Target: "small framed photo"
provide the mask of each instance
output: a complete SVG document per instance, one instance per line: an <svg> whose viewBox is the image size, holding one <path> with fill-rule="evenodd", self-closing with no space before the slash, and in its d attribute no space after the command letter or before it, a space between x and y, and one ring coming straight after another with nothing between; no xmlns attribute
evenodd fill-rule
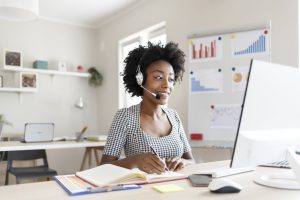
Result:
<svg viewBox="0 0 300 200"><path fill-rule="evenodd" d="M38 87L38 74L36 73L21 72L20 75L20 88L33 88L37 89Z"/></svg>
<svg viewBox="0 0 300 200"><path fill-rule="evenodd" d="M16 51L4 50L4 66L11 66L22 67L22 53L18 51Z"/></svg>
<svg viewBox="0 0 300 200"><path fill-rule="evenodd" d="M0 88L3 87L3 76L0 75Z"/></svg>

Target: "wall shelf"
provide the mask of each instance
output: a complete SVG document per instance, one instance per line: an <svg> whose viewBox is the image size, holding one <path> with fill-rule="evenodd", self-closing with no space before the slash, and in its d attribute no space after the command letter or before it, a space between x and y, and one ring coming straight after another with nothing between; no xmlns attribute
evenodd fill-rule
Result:
<svg viewBox="0 0 300 200"><path fill-rule="evenodd" d="M70 76L83 77L87 78L91 75L89 73L77 72L66 72L54 70L42 69L26 68L22 67L8 66L3 66L3 70L7 71L24 72L38 73L43 74L55 75Z"/></svg>
<svg viewBox="0 0 300 200"><path fill-rule="evenodd" d="M2 92L11 92L24 93L22 92L26 93L30 93L37 92L37 89L33 88L18 88L14 87L16 88L12 87L1 87L0 90Z"/></svg>

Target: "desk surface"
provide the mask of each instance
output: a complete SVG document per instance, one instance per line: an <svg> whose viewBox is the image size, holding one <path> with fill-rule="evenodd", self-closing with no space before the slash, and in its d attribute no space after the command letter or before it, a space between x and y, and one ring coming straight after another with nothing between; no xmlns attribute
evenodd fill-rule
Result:
<svg viewBox="0 0 300 200"><path fill-rule="evenodd" d="M243 190L239 193L229 194L218 194L210 193L207 187L191 187L191 186L188 180L183 180L170 182L178 185L184 188L186 191L163 194L157 192L152 189L153 184L143 185L141 189L113 192L84 195L75 197L70 196L54 181L6 186L0 187L1 199L10 199L14 200L19 199L24 199L24 194L26 194L26 199L37 200L41 199L46 200L61 199L59 200L76 199L94 200L99 199L104 200L109 199L124 200L122 199L142 200L157 200L155 199L164 200L180 200L184 199L193 200L220 199L225 200L256 199L263 200L268 199L277 200L287 199L291 200L296 199L298 200L300 196L300 191L285 190L270 188L258 185L252 181L255 176L267 173L289 173L290 169L279 169L258 167L256 171L241 174L228 177L243 186ZM220 162L216 162L192 165L183 170L182 173L189 174L201 170L205 170L217 167L225 166L229 164L227 160ZM159 183L162 184L169 184L167 183Z"/></svg>
<svg viewBox="0 0 300 200"><path fill-rule="evenodd" d="M0 144L0 151L11 151L28 150L47 149L54 149L73 148L92 147L103 147L105 146L105 142L84 141L77 142L75 141L67 141L47 142L27 143L23 143L19 141L1 141Z"/></svg>

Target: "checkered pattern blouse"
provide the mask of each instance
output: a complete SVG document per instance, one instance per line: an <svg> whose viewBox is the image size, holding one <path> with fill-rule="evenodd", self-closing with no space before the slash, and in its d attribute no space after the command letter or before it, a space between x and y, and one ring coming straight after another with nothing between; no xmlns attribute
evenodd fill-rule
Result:
<svg viewBox="0 0 300 200"><path fill-rule="evenodd" d="M119 110L116 114L110 129L106 145L103 154L106 155L114 156L119 158L123 147L126 157L145 152L151 152L150 146L154 149L157 154L161 157L167 158L172 157L182 157L183 153L190 152L191 148L186 137L182 124L178 115L174 110L167 108L163 108L163 110L166 114L172 126L171 134L161 137L155 137L143 132L140 125L140 104L137 104L128 108L124 108Z"/></svg>

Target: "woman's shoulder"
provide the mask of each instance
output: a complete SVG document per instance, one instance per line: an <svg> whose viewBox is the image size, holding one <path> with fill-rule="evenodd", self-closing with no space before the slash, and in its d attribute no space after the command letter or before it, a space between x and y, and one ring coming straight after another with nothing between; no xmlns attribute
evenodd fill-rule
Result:
<svg viewBox="0 0 300 200"><path fill-rule="evenodd" d="M136 114L138 112L139 108L139 104L136 104L138 105L134 105L129 107L122 108L117 111L117 115L125 115L123 114L127 115Z"/></svg>

